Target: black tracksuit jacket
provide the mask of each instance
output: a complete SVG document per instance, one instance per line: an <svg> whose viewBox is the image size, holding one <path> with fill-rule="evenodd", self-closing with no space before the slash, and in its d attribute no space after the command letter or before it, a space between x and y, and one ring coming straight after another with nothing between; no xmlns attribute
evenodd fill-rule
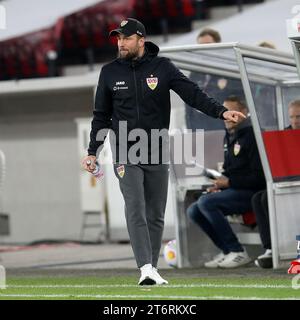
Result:
<svg viewBox="0 0 300 320"><path fill-rule="evenodd" d="M246 119L235 131L231 136L227 131L224 140L224 163L223 168L224 170L223 175L229 178L229 184L230 188L238 189L261 190L266 187L264 174L255 138L252 126L251 127L250 119Z"/></svg>
<svg viewBox="0 0 300 320"><path fill-rule="evenodd" d="M90 138L90 142L88 150L88 155L96 155L98 148L103 145L103 141L97 141L96 136L98 131L105 128L112 129L116 135L118 148L118 133L119 121L127 121L128 131L138 128L144 129L148 134L153 129L169 129L170 117L170 88L174 91L189 105L215 118L223 119L223 114L227 109L223 107L220 103L205 94L195 83L191 81L178 70L167 58L157 56L159 49L153 42L145 42L145 50L146 52L142 58L135 60L117 59L103 66L100 75L96 94ZM156 83L156 87L151 89L148 84L150 82ZM134 143L128 143L128 148Z"/></svg>

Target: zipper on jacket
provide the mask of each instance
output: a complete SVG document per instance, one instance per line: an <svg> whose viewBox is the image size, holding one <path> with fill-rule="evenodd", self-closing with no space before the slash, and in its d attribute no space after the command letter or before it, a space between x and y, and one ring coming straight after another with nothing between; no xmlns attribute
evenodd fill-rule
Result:
<svg viewBox="0 0 300 320"><path fill-rule="evenodd" d="M142 100L144 97L144 81L145 80L141 79L141 86Z"/></svg>
<svg viewBox="0 0 300 320"><path fill-rule="evenodd" d="M136 79L136 73L134 63L132 63L133 73L134 79L135 91L136 103L137 117L137 121L139 125L139 120L140 116L139 112L138 99L137 84Z"/></svg>

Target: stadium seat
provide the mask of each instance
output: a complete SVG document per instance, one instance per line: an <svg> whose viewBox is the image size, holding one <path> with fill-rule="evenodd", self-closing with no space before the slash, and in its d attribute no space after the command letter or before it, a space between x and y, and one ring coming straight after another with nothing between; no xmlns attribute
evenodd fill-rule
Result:
<svg viewBox="0 0 300 320"><path fill-rule="evenodd" d="M250 211L248 212L247 212L242 215L243 223L246 226L251 227L249 228L253 229L255 228L257 224L256 221L256 217L254 212Z"/></svg>
<svg viewBox="0 0 300 320"><path fill-rule="evenodd" d="M261 244L261 242L260 237L258 232L254 230L257 224L256 225L256 220L255 213L251 211L250 211L240 215L238 215L234 214L226 217L231 224L235 224L238 226L234 229L238 229L236 231L237 236L242 244L250 245L254 245Z"/></svg>
<svg viewBox="0 0 300 320"><path fill-rule="evenodd" d="M227 216L228 221L231 223L238 223L242 225L246 226L252 229L254 229L256 226L256 220L255 213L251 211L250 211L240 215L236 215L236 214L229 216Z"/></svg>

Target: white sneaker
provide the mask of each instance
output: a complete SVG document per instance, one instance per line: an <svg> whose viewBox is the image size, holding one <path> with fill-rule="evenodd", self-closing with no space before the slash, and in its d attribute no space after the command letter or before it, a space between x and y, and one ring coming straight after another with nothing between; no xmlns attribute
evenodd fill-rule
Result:
<svg viewBox="0 0 300 320"><path fill-rule="evenodd" d="M261 255L257 257L257 259L255 261L255 265L262 268L272 268L273 266L272 255L272 251L271 249L267 249L264 254Z"/></svg>
<svg viewBox="0 0 300 320"><path fill-rule="evenodd" d="M244 252L231 252L219 263L218 264L219 267L224 268L234 268L242 266L251 262L251 260L246 251L242 251Z"/></svg>
<svg viewBox="0 0 300 320"><path fill-rule="evenodd" d="M168 281L162 278L158 272L157 268L154 267L152 268L153 272L154 278L156 282L156 284L161 285L168 284Z"/></svg>
<svg viewBox="0 0 300 320"><path fill-rule="evenodd" d="M156 284L155 277L153 272L152 265L150 264L146 264L140 268L141 272L141 276L139 280L138 285L154 285Z"/></svg>
<svg viewBox="0 0 300 320"><path fill-rule="evenodd" d="M205 262L204 265L206 268L218 268L218 263L222 262L226 256L226 254L225 256L222 252L220 253L214 257L211 261Z"/></svg>

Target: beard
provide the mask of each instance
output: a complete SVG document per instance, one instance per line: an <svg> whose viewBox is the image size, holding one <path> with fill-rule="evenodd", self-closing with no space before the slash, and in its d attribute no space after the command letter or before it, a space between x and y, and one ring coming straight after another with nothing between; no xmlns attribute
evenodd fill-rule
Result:
<svg viewBox="0 0 300 320"><path fill-rule="evenodd" d="M125 51L121 51L119 48L118 54L118 58L126 60L130 60L138 58L138 48L133 49L135 50L129 51L131 50Z"/></svg>

